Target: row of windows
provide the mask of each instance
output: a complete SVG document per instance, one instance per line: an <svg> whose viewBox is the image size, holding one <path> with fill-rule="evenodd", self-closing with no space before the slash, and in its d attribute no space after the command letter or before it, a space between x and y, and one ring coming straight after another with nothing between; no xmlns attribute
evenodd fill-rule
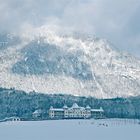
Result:
<svg viewBox="0 0 140 140"><path fill-rule="evenodd" d="M72 114L70 115L66 115L63 117L90 117L90 115L85 115L87 114L83 115L76 115Z"/></svg>
<svg viewBox="0 0 140 140"><path fill-rule="evenodd" d="M68 112L60 112L50 111L49 114L49 116L53 118L54 117L84 117L97 116L101 116L102 113L101 112L99 113L100 112L95 113L94 111L94 113L88 112L77 112L79 111L73 112L75 111L71 112L66 111Z"/></svg>
<svg viewBox="0 0 140 140"><path fill-rule="evenodd" d="M53 113L55 114L50 114L51 117L59 116L63 116L64 115L66 117L78 117L91 116L91 114L57 114Z"/></svg>
<svg viewBox="0 0 140 140"><path fill-rule="evenodd" d="M81 113L85 114L92 113L88 111L89 112L85 111L65 111L65 113L73 113L80 114L78 113L82 114Z"/></svg>
<svg viewBox="0 0 140 140"><path fill-rule="evenodd" d="M77 115L73 114L67 115L62 116L64 115L51 114L50 113L50 117L53 118L57 118L57 117L61 118L65 117L66 118L70 118L68 117L73 118L82 118L80 117L89 118L91 117L94 116L90 114L90 115L85 114L83 115ZM98 117L99 118L104 116L101 114L99 115L94 115L95 116L93 117Z"/></svg>
<svg viewBox="0 0 140 140"><path fill-rule="evenodd" d="M66 115L90 115L92 113L63 113Z"/></svg>

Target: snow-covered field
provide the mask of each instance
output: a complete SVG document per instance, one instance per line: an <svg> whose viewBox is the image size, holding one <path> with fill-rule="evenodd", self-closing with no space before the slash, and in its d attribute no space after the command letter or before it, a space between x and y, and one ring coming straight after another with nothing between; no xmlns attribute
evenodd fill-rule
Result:
<svg viewBox="0 0 140 140"><path fill-rule="evenodd" d="M106 120L108 119L104 120L56 120L50 121L20 122L6 122L0 123L0 140L140 140L140 125L138 120L128 120L112 119Z"/></svg>

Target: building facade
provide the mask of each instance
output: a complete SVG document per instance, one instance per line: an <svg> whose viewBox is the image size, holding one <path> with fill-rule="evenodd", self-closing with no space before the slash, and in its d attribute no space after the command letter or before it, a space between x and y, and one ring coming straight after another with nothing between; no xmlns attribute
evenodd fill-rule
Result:
<svg viewBox="0 0 140 140"><path fill-rule="evenodd" d="M42 114L42 110L41 109L37 109L39 110L35 110L32 114L32 117L35 119L41 118Z"/></svg>
<svg viewBox="0 0 140 140"><path fill-rule="evenodd" d="M19 121L22 120L18 117L14 116L12 117L7 117L2 120L0 120L0 122L15 121Z"/></svg>
<svg viewBox="0 0 140 140"><path fill-rule="evenodd" d="M104 116L104 110L102 108L98 109L91 109L91 107L89 106L84 107L86 108L78 106L75 102L72 106L73 107L67 107L65 104L63 108L56 108L50 107L49 112L49 117L52 119L82 119L97 118L95 119L103 118Z"/></svg>

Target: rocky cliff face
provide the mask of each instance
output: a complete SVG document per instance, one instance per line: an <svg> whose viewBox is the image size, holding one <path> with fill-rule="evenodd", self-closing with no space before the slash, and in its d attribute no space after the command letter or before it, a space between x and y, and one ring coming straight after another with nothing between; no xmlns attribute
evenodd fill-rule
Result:
<svg viewBox="0 0 140 140"><path fill-rule="evenodd" d="M14 87L21 90L30 91L34 90L39 92L48 93L58 93L78 95L87 96L94 96L98 98L110 98L119 96L120 97L133 96L140 95L140 61L134 57L133 57L128 54L122 53L113 48L112 45L105 40L76 34L77 35L63 35L63 36L45 29L38 29L34 35L35 36L26 36L14 37L9 41L14 42L11 40L16 38L14 43L5 47L1 47L0 56L0 86L9 88Z"/></svg>

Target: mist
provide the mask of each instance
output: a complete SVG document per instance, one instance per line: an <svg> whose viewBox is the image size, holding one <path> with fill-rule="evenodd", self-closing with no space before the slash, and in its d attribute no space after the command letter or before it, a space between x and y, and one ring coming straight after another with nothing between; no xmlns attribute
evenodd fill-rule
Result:
<svg viewBox="0 0 140 140"><path fill-rule="evenodd" d="M139 19L140 11L140 0L123 0L125 1L119 0L115 1L109 0L37 0L4 0L6 1L0 0L0 32L6 31L11 32L19 32L24 29L28 29L28 27L37 28L45 25L46 26L59 27L59 31L64 32L81 32L94 35L94 36L107 39L115 46L121 50L126 51L140 58L140 17Z"/></svg>

